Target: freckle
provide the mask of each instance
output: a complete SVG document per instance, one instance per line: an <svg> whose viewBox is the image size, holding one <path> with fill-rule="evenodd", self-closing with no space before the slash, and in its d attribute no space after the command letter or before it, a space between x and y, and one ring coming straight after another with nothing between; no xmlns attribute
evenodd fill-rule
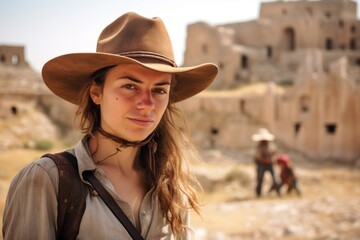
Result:
<svg viewBox="0 0 360 240"><path fill-rule="evenodd" d="M118 98L115 99L118 100Z"/></svg>

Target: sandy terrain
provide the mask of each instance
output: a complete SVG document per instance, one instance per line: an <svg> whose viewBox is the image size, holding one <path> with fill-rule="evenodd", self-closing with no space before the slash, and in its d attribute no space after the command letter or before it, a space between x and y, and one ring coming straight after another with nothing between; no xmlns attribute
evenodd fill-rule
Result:
<svg viewBox="0 0 360 240"><path fill-rule="evenodd" d="M212 239L216 240L229 239L320 239L339 240L360 239L360 167L333 163L315 163L295 154L291 154L294 158L296 175L298 176L302 193L301 198L294 193L287 195L284 191L280 198L274 193L268 194L267 190L270 184L264 185L262 198L256 198L254 192L255 169L252 163L250 151L246 152L225 154L220 151L209 151L205 153L207 161L203 167L196 166L196 171L206 190L205 197L206 204L203 209L202 219L194 215L193 223L196 227L196 239ZM270 181L270 176L266 175L266 180Z"/></svg>
<svg viewBox="0 0 360 240"><path fill-rule="evenodd" d="M254 167L251 160L251 152L246 150L237 153L212 150L203 152L206 162L199 164L195 164L192 168L198 177L204 188L204 206L202 212L202 218L194 215L192 220L195 231L195 239L223 240L228 239L313 239L323 240L360 239L360 167L331 163L318 163L307 160L299 156L294 155L296 173L300 181L303 196L299 198L296 194L284 195L280 198L273 194L264 193L268 186L265 182L263 197L258 199L254 197ZM2 215L4 201L9 183L18 170L41 155L40 151L21 149L17 150L2 150L0 157L0 214ZM268 175L265 180L270 180Z"/></svg>

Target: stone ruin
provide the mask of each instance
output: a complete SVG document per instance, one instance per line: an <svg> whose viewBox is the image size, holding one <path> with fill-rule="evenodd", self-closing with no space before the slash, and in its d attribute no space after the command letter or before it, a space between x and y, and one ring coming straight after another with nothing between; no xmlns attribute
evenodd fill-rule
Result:
<svg viewBox="0 0 360 240"><path fill-rule="evenodd" d="M303 0L299 1L278 1L261 3L259 18L251 21L216 25L211 25L204 22L193 23L188 26L184 65L187 66L210 61L218 64L221 72L208 91L180 105L188 116L195 142L206 148L246 149L252 147L251 136L261 125L268 128L277 136L277 141L314 159L331 159L345 161L356 161L360 156L360 78L360 22L357 18L357 2L349 0L322 0L314 1Z"/></svg>
<svg viewBox="0 0 360 240"><path fill-rule="evenodd" d="M25 60L24 46L0 45L0 149L14 148L27 146L32 147L35 141L54 141L61 133L58 128L59 123L64 122L68 122L69 118L66 108L58 100L47 88L43 83L40 74L34 71Z"/></svg>

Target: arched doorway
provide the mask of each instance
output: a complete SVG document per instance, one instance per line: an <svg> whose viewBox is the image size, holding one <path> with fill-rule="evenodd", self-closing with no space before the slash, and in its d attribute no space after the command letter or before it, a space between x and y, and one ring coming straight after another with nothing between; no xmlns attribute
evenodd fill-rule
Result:
<svg viewBox="0 0 360 240"><path fill-rule="evenodd" d="M289 27L285 29L284 30L284 46L285 50L294 51L296 47L295 36L295 32L293 28Z"/></svg>

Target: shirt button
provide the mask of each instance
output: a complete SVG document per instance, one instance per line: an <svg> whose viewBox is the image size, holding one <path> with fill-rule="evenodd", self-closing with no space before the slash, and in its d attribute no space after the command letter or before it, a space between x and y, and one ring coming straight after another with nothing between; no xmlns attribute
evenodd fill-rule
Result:
<svg viewBox="0 0 360 240"><path fill-rule="evenodd" d="M141 216L145 216L146 215L146 211L144 210L140 212Z"/></svg>

